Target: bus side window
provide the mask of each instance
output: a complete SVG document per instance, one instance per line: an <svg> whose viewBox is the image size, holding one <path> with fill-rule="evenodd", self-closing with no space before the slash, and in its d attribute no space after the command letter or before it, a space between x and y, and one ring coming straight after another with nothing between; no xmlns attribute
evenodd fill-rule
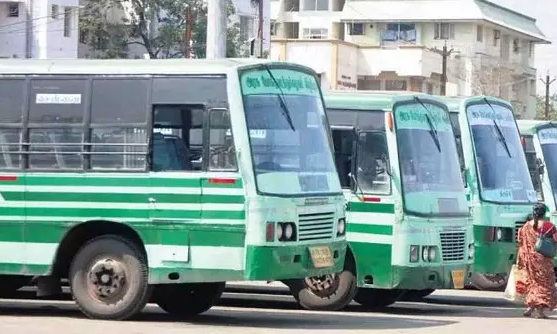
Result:
<svg viewBox="0 0 557 334"><path fill-rule="evenodd" d="M152 155L151 156L151 169L154 171L188 171L201 170L201 160L203 149L203 109L188 106L178 105L166 106L159 105L154 107L153 116L153 130L151 138Z"/></svg>
<svg viewBox="0 0 557 334"><path fill-rule="evenodd" d="M371 131L369 132L360 132L358 136L357 169L356 177L360 190L365 193L384 194L390 194L391 190L391 186L389 153L387 143L385 131Z"/></svg>
<svg viewBox="0 0 557 334"><path fill-rule="evenodd" d="M350 175L352 171L352 161L354 142L354 131L346 129L333 129L332 134L334 146L334 152L335 162L342 188L350 188L351 184Z"/></svg>
<svg viewBox="0 0 557 334"><path fill-rule="evenodd" d="M236 153L234 144L229 111L225 109L211 109L209 113L209 125L210 129L209 140L209 170L214 171L236 171L237 169Z"/></svg>

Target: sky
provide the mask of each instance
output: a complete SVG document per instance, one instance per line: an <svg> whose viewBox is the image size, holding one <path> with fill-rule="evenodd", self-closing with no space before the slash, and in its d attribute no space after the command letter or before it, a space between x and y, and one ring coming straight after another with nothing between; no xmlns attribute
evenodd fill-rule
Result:
<svg viewBox="0 0 557 334"><path fill-rule="evenodd" d="M539 78L544 77L549 72L551 78L557 77L557 22L557 5L556 0L490 0L493 2L512 9L518 12L536 18L538 26L548 39L552 41L552 45L540 45L536 46L536 65ZM539 94L545 94L545 87L543 83L538 80L537 89ZM557 80L549 87L553 93L557 93Z"/></svg>

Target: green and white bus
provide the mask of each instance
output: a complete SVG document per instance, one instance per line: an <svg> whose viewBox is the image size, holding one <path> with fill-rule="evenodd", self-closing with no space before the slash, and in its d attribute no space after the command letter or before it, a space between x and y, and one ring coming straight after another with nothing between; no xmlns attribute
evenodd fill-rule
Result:
<svg viewBox="0 0 557 334"><path fill-rule="evenodd" d="M557 204L557 123L552 121L532 120L517 120L517 124L521 135L522 143L531 177L539 201L543 201L549 209L546 219L552 221L552 223L557 224ZM554 259L554 263L557 272L557 259Z"/></svg>
<svg viewBox="0 0 557 334"><path fill-rule="evenodd" d="M465 177L474 224L475 255L474 274L470 283L480 289L498 289L504 286L512 264L516 262L516 229L523 224L537 198L529 173L512 107L509 102L492 97L482 96L462 97L444 98L451 113L451 119L455 132L458 149Z"/></svg>
<svg viewBox="0 0 557 334"><path fill-rule="evenodd" d="M0 67L0 283L4 291L35 283L41 296L59 292L61 279L68 279L73 297L85 315L99 319L127 319L143 309L146 302L154 301L170 314L192 315L204 312L218 301L227 281L278 280L333 274L342 270L346 250L344 200L335 165L328 123L315 71L290 63L242 59L208 60L1 60Z"/></svg>
<svg viewBox="0 0 557 334"><path fill-rule="evenodd" d="M308 309L341 309L353 299L367 308L384 307L404 298L409 294L425 296L437 289L455 288L462 289L471 272L474 254L471 217L461 174L456 145L447 107L441 101L430 95L407 92L334 91L323 93L333 136L336 164L347 203L347 237L349 244L343 273L328 276L328 284L319 286L310 278L290 285L291 291L302 306Z"/></svg>

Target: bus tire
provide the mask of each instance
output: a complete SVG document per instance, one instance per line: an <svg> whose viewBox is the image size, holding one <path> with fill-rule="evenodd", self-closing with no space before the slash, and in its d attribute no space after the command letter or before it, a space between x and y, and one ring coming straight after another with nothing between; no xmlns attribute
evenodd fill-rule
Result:
<svg viewBox="0 0 557 334"><path fill-rule="evenodd" d="M405 291L401 290L393 289L385 289L363 288L359 288L354 298L355 301L365 308L370 309L374 309L383 308L389 306L393 304L397 301L404 295Z"/></svg>
<svg viewBox="0 0 557 334"><path fill-rule="evenodd" d="M148 284L148 268L144 254L129 240L116 235L105 235L93 239L86 243L77 253L71 263L69 274L70 287L73 299L84 314L90 318L106 320L124 320L132 317L143 310L150 296L151 289Z"/></svg>
<svg viewBox="0 0 557 334"><path fill-rule="evenodd" d="M208 310L218 302L224 291L226 282L217 282L215 283L197 283L175 284L165 284L156 287L154 291L154 300L162 310L174 316L185 317L194 316L202 313Z"/></svg>
<svg viewBox="0 0 557 334"><path fill-rule="evenodd" d="M324 276L319 278L308 277L304 279L294 280L289 282L290 291L301 307L308 310L331 311L339 310L344 308L352 301L357 290L357 281L356 276L351 269L345 269L337 274ZM328 289L318 290L320 284L322 286L325 284L331 287Z"/></svg>

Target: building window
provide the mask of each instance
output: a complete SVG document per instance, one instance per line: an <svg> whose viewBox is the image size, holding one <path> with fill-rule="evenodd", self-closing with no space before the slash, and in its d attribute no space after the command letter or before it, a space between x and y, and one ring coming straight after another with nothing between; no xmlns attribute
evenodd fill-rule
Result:
<svg viewBox="0 0 557 334"><path fill-rule="evenodd" d="M59 6L57 5L52 5L51 10L51 16L54 20L55 19L58 17L59 10Z"/></svg>
<svg viewBox="0 0 557 334"><path fill-rule="evenodd" d="M349 31L350 35L364 35L365 27L363 23L351 23L353 24L349 24Z"/></svg>
<svg viewBox="0 0 557 334"><path fill-rule="evenodd" d="M272 21L270 25L270 35L272 36L276 36L277 32L277 23L273 21Z"/></svg>
<svg viewBox="0 0 557 334"><path fill-rule="evenodd" d="M514 40L513 38L513 52L515 53L519 53L520 51L520 43L519 39L515 38Z"/></svg>
<svg viewBox="0 0 557 334"><path fill-rule="evenodd" d="M534 55L535 46L534 42L530 41L529 44L529 57L533 57Z"/></svg>
<svg viewBox="0 0 557 334"><path fill-rule="evenodd" d="M416 42L416 33L415 24L393 23L388 23L387 28L384 32L382 38L383 41L399 41Z"/></svg>
<svg viewBox="0 0 557 334"><path fill-rule="evenodd" d="M71 13L72 9L68 7L65 7L64 10L64 37L70 37L71 35Z"/></svg>
<svg viewBox="0 0 557 334"><path fill-rule="evenodd" d="M328 29L324 28L304 28L303 30L302 39L327 39L328 37Z"/></svg>
<svg viewBox="0 0 557 334"><path fill-rule="evenodd" d="M246 41L253 37L254 18L249 16L240 16L240 36L241 40Z"/></svg>
<svg viewBox="0 0 557 334"><path fill-rule="evenodd" d="M484 33L483 31L483 27L482 25L478 25L477 28L477 42L483 42L483 37Z"/></svg>
<svg viewBox="0 0 557 334"><path fill-rule="evenodd" d="M406 91L407 89L407 81L405 80L386 80L385 83L385 90L390 91Z"/></svg>
<svg viewBox="0 0 557 334"><path fill-rule="evenodd" d="M434 27L434 39L439 40L451 40L455 38L455 25L451 23L436 23Z"/></svg>
<svg viewBox="0 0 557 334"><path fill-rule="evenodd" d="M329 0L304 0L304 7L303 9L307 11L327 11L328 9Z"/></svg>
<svg viewBox="0 0 557 334"><path fill-rule="evenodd" d="M19 3L9 3L8 6L8 17L19 17Z"/></svg>
<svg viewBox="0 0 557 334"><path fill-rule="evenodd" d="M498 30L493 30L493 46L498 46L498 42L500 38L500 31Z"/></svg>

